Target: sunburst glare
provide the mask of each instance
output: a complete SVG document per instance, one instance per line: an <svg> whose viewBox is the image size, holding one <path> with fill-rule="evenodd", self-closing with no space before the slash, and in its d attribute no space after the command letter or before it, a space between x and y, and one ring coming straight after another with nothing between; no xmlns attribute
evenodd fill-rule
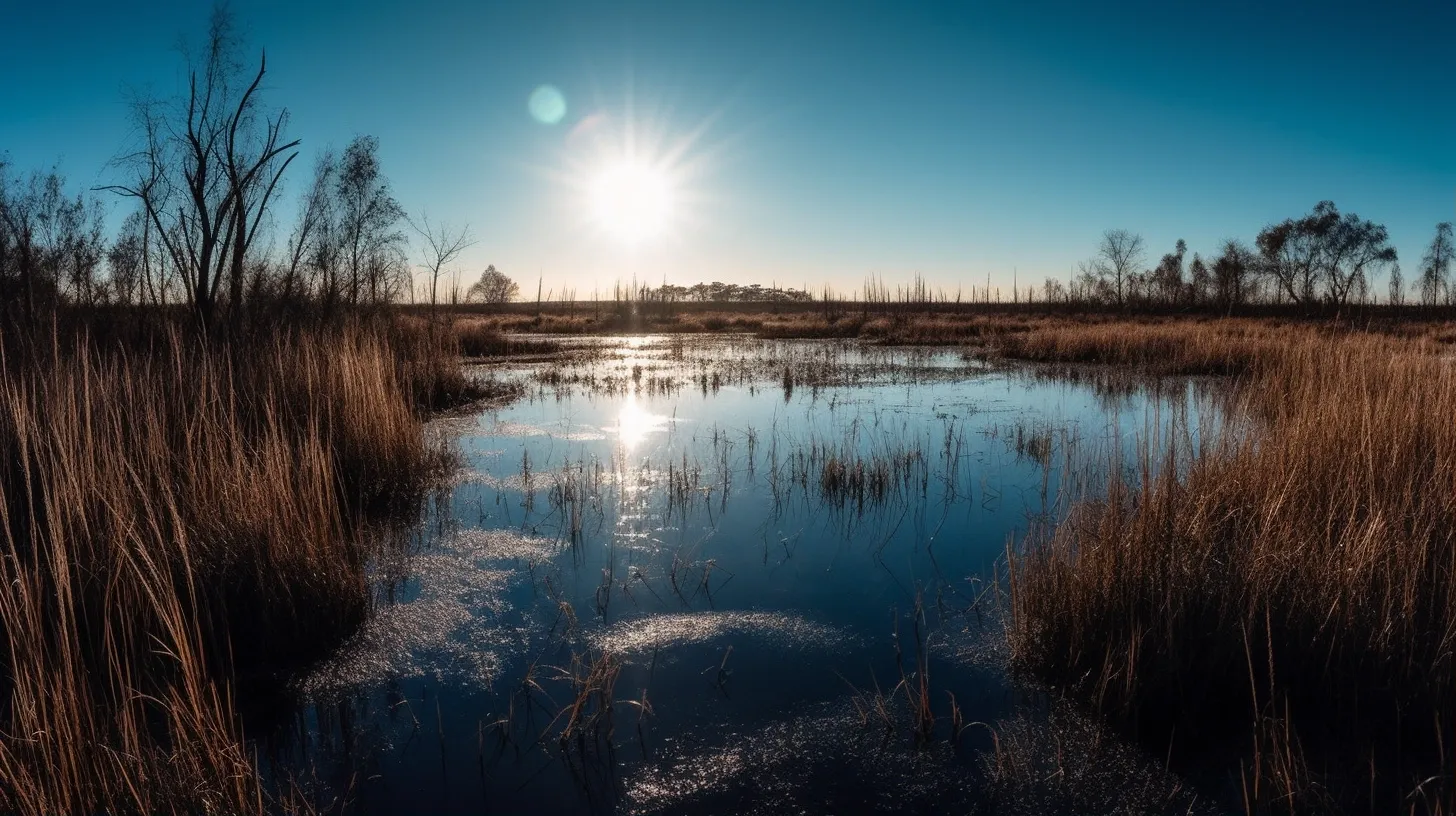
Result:
<svg viewBox="0 0 1456 816"><path fill-rule="evenodd" d="M668 174L662 169L645 163L628 160L619 160L605 165L593 182L590 189L592 214L597 224L610 236L625 243L634 244L660 235L672 219L674 201L673 186Z"/></svg>
<svg viewBox="0 0 1456 816"><path fill-rule="evenodd" d="M715 113L695 125L681 130L671 125L663 112L640 112L629 94L625 106L617 107L598 99L597 109L580 117L566 137L563 166L546 172L569 190L568 206L579 214L585 227L619 246L635 251L684 242L689 231L703 223L704 182L723 145L703 145L703 140L719 113Z"/></svg>
<svg viewBox="0 0 1456 816"><path fill-rule="evenodd" d="M664 429L668 418L645 411L638 403L635 394L629 394L623 404L618 416L618 438L624 449L630 454L647 436Z"/></svg>

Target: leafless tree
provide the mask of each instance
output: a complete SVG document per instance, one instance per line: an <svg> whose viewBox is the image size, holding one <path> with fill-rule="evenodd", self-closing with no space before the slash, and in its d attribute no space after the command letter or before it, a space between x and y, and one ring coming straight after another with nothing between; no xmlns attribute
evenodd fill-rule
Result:
<svg viewBox="0 0 1456 816"><path fill-rule="evenodd" d="M447 222L432 224L427 216L422 216L419 224L411 224L423 239L423 264L430 276L430 302L433 309L437 304L438 282L443 271L466 249L474 244L468 224L455 229Z"/></svg>
<svg viewBox="0 0 1456 816"><path fill-rule="evenodd" d="M8 175L6 165L0 165L0 216L5 234L4 242L9 260L6 271L6 289L20 302L25 321L34 321L38 301L55 292L55 256L59 253L55 227L59 219L59 210L63 203L60 177L55 171L45 174L33 171L24 182Z"/></svg>
<svg viewBox="0 0 1456 816"><path fill-rule="evenodd" d="M174 101L141 100L136 107L136 119L144 144L121 162L133 172L132 180L109 189L138 199L167 255L185 284L188 301L203 327L214 327L225 284L231 308L240 309L247 260L283 173L297 155L298 140L284 140L287 111L265 112L258 93L266 72L266 56L260 56L256 73L244 74L239 56L240 48L229 12L219 5L213 12L207 40L200 59L189 59L188 88Z"/></svg>
<svg viewBox="0 0 1456 816"><path fill-rule="evenodd" d="M1185 292L1183 276L1183 261L1187 249L1186 242L1180 238L1176 243L1175 252L1164 255L1150 276L1152 285L1158 298L1167 305L1172 305L1183 299Z"/></svg>
<svg viewBox="0 0 1456 816"><path fill-rule="evenodd" d="M1393 265L1391 271L1389 279L1389 303L1393 306L1401 306L1404 302L1404 282L1399 263Z"/></svg>
<svg viewBox="0 0 1456 816"><path fill-rule="evenodd" d="M335 201L340 260L348 276L348 300L356 306L366 299L374 303L382 302L399 286L398 280L390 278L401 270L397 262L403 258L404 235L399 229L399 223L406 218L404 211L393 197L387 179L383 176L378 158L378 140L371 136L359 136L352 141L341 156L335 176Z"/></svg>
<svg viewBox="0 0 1456 816"><path fill-rule="evenodd" d="M1451 222L1442 222L1436 226L1436 233L1422 259L1420 269L1420 279L1422 303L1426 305L1434 305L1441 301L1443 292L1447 293L1448 302L1450 289L1447 279L1453 256L1456 256L1456 247L1453 247L1453 228Z"/></svg>
<svg viewBox="0 0 1456 816"><path fill-rule="evenodd" d="M1124 229L1110 229L1103 234L1096 257L1081 266L1084 284L1088 284L1104 299L1108 299L1120 306L1127 302L1130 279L1137 274L1144 257L1144 243L1141 236Z"/></svg>
<svg viewBox="0 0 1456 816"><path fill-rule="evenodd" d="M90 306L103 299L104 282L98 276L105 253L106 245L103 221L104 215L100 202L83 194L78 194L75 198L63 201L58 213L56 232L58 256L57 278L70 302Z"/></svg>
<svg viewBox="0 0 1456 816"><path fill-rule="evenodd" d="M1250 300L1252 277L1257 267L1257 258L1251 250L1240 241L1228 238L1223 244L1219 257L1215 259L1212 265L1212 283L1215 301L1225 309L1241 305Z"/></svg>
<svg viewBox="0 0 1456 816"><path fill-rule="evenodd" d="M1353 297L1363 302L1368 293L1370 282L1378 272L1395 264L1398 258L1395 248L1390 246L1388 232L1384 226L1358 217L1353 213L1347 213L1340 219L1328 240L1329 245L1324 264L1327 296L1332 303L1339 305L1349 302Z"/></svg>
<svg viewBox="0 0 1456 816"><path fill-rule="evenodd" d="M1207 303L1212 287L1212 275L1208 266L1198 253L1195 253L1189 267L1189 281L1188 286L1190 302L1196 305Z"/></svg>
<svg viewBox="0 0 1456 816"><path fill-rule="evenodd" d="M0 164L0 243L7 260L1 268L7 300L20 302L25 320L34 320L40 305L68 299L77 303L93 303L101 293L98 272L105 251L101 203L84 193L71 197L65 193L65 178L55 169L31 172L24 182L11 178Z"/></svg>
<svg viewBox="0 0 1456 816"><path fill-rule="evenodd" d="M1317 285L1321 267L1325 236L1331 232L1339 217L1332 202L1325 201L1317 205L1313 212L1299 219L1289 219L1267 227L1259 233L1256 243L1261 255L1261 269L1271 280L1278 291L1296 303L1309 303L1317 297Z"/></svg>
<svg viewBox="0 0 1456 816"><path fill-rule="evenodd" d="M18 254L17 237L12 233L10 218L8 214L9 183L9 161L6 155L0 153L0 306L9 307L19 299L20 289L18 282Z"/></svg>
<svg viewBox="0 0 1456 816"><path fill-rule="evenodd" d="M1067 300L1068 294L1064 285L1058 278L1048 276L1045 280L1043 288L1044 298L1048 303L1053 303Z"/></svg>
<svg viewBox="0 0 1456 816"><path fill-rule="evenodd" d="M331 274L336 268L335 253L329 244L332 236L332 201L331 194L337 169L334 154L326 150L316 160L313 181L300 200L298 218L285 249L286 255L280 269L279 294L286 303L307 295L312 288L311 283L318 285L320 299L331 304L337 295L337 288ZM305 281L305 274L311 270L326 281Z"/></svg>
<svg viewBox="0 0 1456 816"><path fill-rule="evenodd" d="M1321 201L1309 215L1268 226L1257 237L1263 270L1281 292L1297 303L1310 303L1318 297L1318 288L1322 283L1324 296L1330 303L1343 304L1367 289L1372 274L1397 261L1396 250L1389 245L1387 228L1349 213L1341 215L1332 201Z"/></svg>
<svg viewBox="0 0 1456 816"><path fill-rule="evenodd" d="M145 300L144 287L145 268L147 263L147 249L146 245L148 220L142 211L138 210L129 214L123 222L120 230L108 249L106 257L109 275L110 291L113 300L122 305L128 305Z"/></svg>

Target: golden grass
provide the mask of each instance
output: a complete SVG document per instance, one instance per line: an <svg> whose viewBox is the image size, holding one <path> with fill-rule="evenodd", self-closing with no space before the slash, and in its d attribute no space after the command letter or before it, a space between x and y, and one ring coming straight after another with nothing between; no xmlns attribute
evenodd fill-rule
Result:
<svg viewBox="0 0 1456 816"><path fill-rule="evenodd" d="M1080 505L1051 537L1012 555L1013 650L1016 664L1054 682L1113 718L1189 752L1229 739L1244 752L1243 783L1248 809L1322 809L1357 798L1376 812L1451 812L1452 780L1447 752L1456 709L1456 441L1456 372L1436 341L1233 322L1226 324L1167 324L1132 331L1074 326L1018 339L1012 350L1038 359L1160 362L1170 370L1247 372L1220 434L1195 451L1172 450L1163 462L1145 462L1138 484L1115 482L1105 499Z"/></svg>
<svg viewBox="0 0 1456 816"><path fill-rule="evenodd" d="M377 333L342 331L293 334L239 348L198 348L176 333L144 352L99 351L80 341L43 359L4 358L0 374L0 629L0 811L29 813L261 811L266 800L231 701L233 671L316 658L360 622L371 606L364 571L369 547L355 519L360 509L412 501L440 460L424 443L415 390L432 388L420 372L439 367L401 354Z"/></svg>

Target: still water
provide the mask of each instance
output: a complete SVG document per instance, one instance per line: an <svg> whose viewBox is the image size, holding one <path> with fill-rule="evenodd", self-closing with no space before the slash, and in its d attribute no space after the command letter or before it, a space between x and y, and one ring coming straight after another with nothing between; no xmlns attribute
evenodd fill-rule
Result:
<svg viewBox="0 0 1456 816"><path fill-rule="evenodd" d="M874 348L842 343L651 337L587 340L571 359L482 369L481 375L522 385L519 399L474 415L440 420L433 429L457 451L461 469L406 548L377 565L379 604L375 617L343 650L296 683L299 716L267 742L275 773L323 804L348 800L357 812L637 813L987 811L1029 794L996 765L991 735L1022 733L1046 713L1038 695L1008 678L1002 616L1008 548L1060 517L1072 499L1095 494L1110 468L1137 469L1152 440L1193 436L1211 401L1197 382L1140 385L990 366L945 350ZM1125 783L1103 780L1115 801Z"/></svg>

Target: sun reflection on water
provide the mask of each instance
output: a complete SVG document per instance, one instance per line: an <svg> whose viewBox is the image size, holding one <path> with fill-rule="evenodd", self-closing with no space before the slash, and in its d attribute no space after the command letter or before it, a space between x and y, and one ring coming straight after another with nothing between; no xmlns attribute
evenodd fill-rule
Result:
<svg viewBox="0 0 1456 816"><path fill-rule="evenodd" d="M662 430L667 424L667 417L650 413L639 405L635 394L629 394L623 404L618 416L617 430L619 441L627 453L632 453L647 436Z"/></svg>

